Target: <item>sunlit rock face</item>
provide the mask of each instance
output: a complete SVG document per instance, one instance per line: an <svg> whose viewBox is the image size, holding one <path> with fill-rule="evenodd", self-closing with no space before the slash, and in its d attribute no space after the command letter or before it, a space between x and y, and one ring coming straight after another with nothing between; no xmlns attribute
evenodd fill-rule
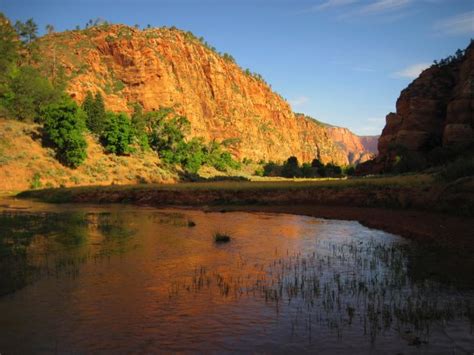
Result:
<svg viewBox="0 0 474 355"><path fill-rule="evenodd" d="M378 136L358 136L353 133L347 128L330 126L327 128L329 136L346 154L348 158L348 162L351 164L356 164L364 162L372 158L372 157L377 151L377 142Z"/></svg>
<svg viewBox="0 0 474 355"><path fill-rule="evenodd" d="M437 147L465 146L474 143L474 46L471 42L463 57L442 65L435 65L427 69L402 92L396 103L396 113L389 113L386 118L386 124L378 143L379 154L373 164L376 171L382 171L391 165L393 157L393 148L402 146L410 151L426 154Z"/></svg>
<svg viewBox="0 0 474 355"><path fill-rule="evenodd" d="M270 161L282 161L294 155L301 161L310 161L317 156L324 162L334 162L343 165L350 163L348 153L332 140L325 128L308 118L295 115L287 102L258 77L244 71L228 57L222 56L192 35L179 30L166 28L141 30L121 25L103 25L84 30L70 31L48 35L39 40L43 63L48 66L52 63L61 64L70 79L67 89L68 93L80 103L88 91L99 92L104 96L108 110L131 112L131 103L140 103L146 111L164 107L173 107L177 113L187 116L192 126L192 135L203 137L207 140L218 140L231 139L235 141L233 152L236 157ZM357 151L353 154L358 159L365 153Z"/></svg>

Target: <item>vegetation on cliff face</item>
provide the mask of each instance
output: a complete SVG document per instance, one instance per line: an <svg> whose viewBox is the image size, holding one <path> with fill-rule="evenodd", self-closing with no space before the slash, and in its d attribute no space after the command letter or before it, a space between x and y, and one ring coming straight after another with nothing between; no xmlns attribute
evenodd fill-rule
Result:
<svg viewBox="0 0 474 355"><path fill-rule="evenodd" d="M324 166L347 165L355 160L339 142L335 143L328 132L329 127L308 117L294 115L285 100L273 92L260 75L240 68L230 54L220 53L201 38L174 28L148 29L142 32L135 28L98 21L89 23L86 29L55 33L53 25L48 25L46 36L37 39L37 27L32 18L25 23L17 22L14 28L2 14L0 47L4 50L0 65L4 70L0 75L0 113L3 117L41 125L31 129L45 149L53 149L55 158L68 169L77 169L88 162L89 145L100 143L104 153L125 157L138 156L155 152L163 169L194 176L204 165L223 172L240 168L239 157L250 170L252 161L260 161L263 168L268 159L274 157L276 162L265 165L269 166L283 164L270 175L278 175L282 168L283 176L312 176L339 175L330 169L323 171ZM52 182L39 172L31 171L31 186L43 186ZM309 162L315 159L320 160L323 168L313 168ZM71 177L73 184L83 184L80 178ZM288 163L294 157L297 162L293 170ZM4 164L11 164L13 159L5 155ZM69 185L69 181L62 179L59 185ZM148 61L151 65L143 66L144 61ZM300 168L298 159L304 163ZM183 54L187 59L183 64Z"/></svg>
<svg viewBox="0 0 474 355"><path fill-rule="evenodd" d="M230 54L220 53L203 39L192 34L172 27L138 29L126 26L93 21L86 29L49 34L36 41L43 55L40 65L46 67L56 57L56 70L50 69L50 73L56 72L61 67L68 78L67 92L81 104L89 93L102 95L107 109L116 112L133 113L136 102L140 104L145 112L167 107L173 108L178 115L187 117L190 123L189 137L202 137L205 142L234 140L234 145L228 149L239 160L246 159L282 162L294 155L302 162L311 162L315 157L326 163L333 161L340 165L356 163L361 155L357 152L351 157L346 150L333 141L325 126L319 125L312 121L296 116L283 98L271 90L260 75L240 68Z"/></svg>
<svg viewBox="0 0 474 355"><path fill-rule="evenodd" d="M202 140L194 138L188 141L186 137L189 130L189 121L183 116L178 116L168 119L167 115L174 109L161 109L155 112L145 113L136 111L132 120L124 113L115 113L106 111L102 95L98 91L94 97L89 90L80 107L63 92L64 85L55 85L51 76L49 79L38 70L37 47L35 42L37 27L33 20L29 20L25 23L19 22L15 24L17 35L6 18L1 17L1 47L6 50L6 58L1 64L5 71L0 74L1 87L0 102L1 111L5 116L22 121L39 123L43 125L40 135L43 139L43 143L52 147L59 162L70 168L78 168L87 159L86 126L90 133L98 137L106 153L121 155L128 155L134 152L137 145L143 150L151 147L165 163L169 164L168 170L173 170L175 165L180 165L188 172L195 174L203 164L209 164L221 170L237 166L230 154L218 142L213 142L209 149L203 145ZM32 185L39 186L40 176L35 172ZM22 44L17 38L23 38Z"/></svg>

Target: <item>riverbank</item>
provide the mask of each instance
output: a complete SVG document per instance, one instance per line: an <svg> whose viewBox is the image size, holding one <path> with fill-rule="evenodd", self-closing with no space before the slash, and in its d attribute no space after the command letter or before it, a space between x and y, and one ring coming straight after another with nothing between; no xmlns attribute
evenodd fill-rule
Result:
<svg viewBox="0 0 474 355"><path fill-rule="evenodd" d="M449 185L439 185L428 175L401 176L343 180L266 182L233 182L189 183L161 185L98 186L27 191L19 194L20 198L38 199L44 202L61 203L124 203L160 207L190 207L213 211L228 211L233 210L287 213L334 219L356 220L368 227L379 229L414 239L462 245L471 248L474 244L471 233L474 228L474 202L473 193L474 179L465 179Z"/></svg>

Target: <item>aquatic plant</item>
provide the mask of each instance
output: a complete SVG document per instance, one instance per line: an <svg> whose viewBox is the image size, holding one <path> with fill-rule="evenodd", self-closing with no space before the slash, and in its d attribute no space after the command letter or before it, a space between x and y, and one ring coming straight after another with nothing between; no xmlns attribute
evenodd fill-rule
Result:
<svg viewBox="0 0 474 355"><path fill-rule="evenodd" d="M217 233L214 233L214 241L217 243L223 243L230 242L231 238L228 234L219 232L215 232Z"/></svg>

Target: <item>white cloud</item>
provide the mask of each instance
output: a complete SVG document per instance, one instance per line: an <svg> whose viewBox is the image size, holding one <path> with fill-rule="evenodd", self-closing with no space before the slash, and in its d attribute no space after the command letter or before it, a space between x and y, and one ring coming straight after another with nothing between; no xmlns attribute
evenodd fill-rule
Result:
<svg viewBox="0 0 474 355"><path fill-rule="evenodd" d="M474 11L469 12L450 17L438 22L434 25L434 29L441 33L450 35L465 34L474 34Z"/></svg>
<svg viewBox="0 0 474 355"><path fill-rule="evenodd" d="M309 101L309 98L305 96L301 96L294 99L290 100L289 101L292 106L299 106L303 105Z"/></svg>
<svg viewBox="0 0 474 355"><path fill-rule="evenodd" d="M353 11L351 11L340 16L340 19L344 19L365 16L380 15L384 15L393 13L403 9L413 2L413 0L376 0Z"/></svg>
<svg viewBox="0 0 474 355"><path fill-rule="evenodd" d="M328 0L324 2L311 8L314 11L318 11L325 10L331 8L343 6L354 3L359 0Z"/></svg>
<svg viewBox="0 0 474 355"><path fill-rule="evenodd" d="M424 69L425 69L431 66L431 63L418 63L409 66L400 71L397 72L393 74L394 77L398 77L405 78L414 79L418 77Z"/></svg>
<svg viewBox="0 0 474 355"><path fill-rule="evenodd" d="M409 4L413 0L378 0L364 7L359 10L360 14L365 14L369 15L392 11L397 10L404 7Z"/></svg>

